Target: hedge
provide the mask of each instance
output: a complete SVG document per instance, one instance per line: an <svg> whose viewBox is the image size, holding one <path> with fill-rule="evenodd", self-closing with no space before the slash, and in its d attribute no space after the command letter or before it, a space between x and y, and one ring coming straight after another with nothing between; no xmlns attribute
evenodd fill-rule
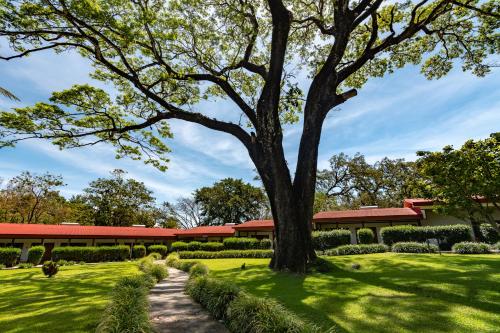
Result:
<svg viewBox="0 0 500 333"><path fill-rule="evenodd" d="M187 250L190 251L196 251L200 250L201 246L202 243L197 241L192 241L188 243L187 244Z"/></svg>
<svg viewBox="0 0 500 333"><path fill-rule="evenodd" d="M206 251L220 251L224 250L224 247L223 243L219 242L207 242L205 243L201 243L199 250Z"/></svg>
<svg viewBox="0 0 500 333"><path fill-rule="evenodd" d="M491 250L490 245L489 245L485 243L465 242L460 242L462 243L457 243L453 245L452 250L454 253L463 254L486 254L491 252Z"/></svg>
<svg viewBox="0 0 500 333"><path fill-rule="evenodd" d="M214 252L208 251L187 251L179 252L180 259L208 259L231 258L271 258L273 254L273 250L225 250L223 251Z"/></svg>
<svg viewBox="0 0 500 333"><path fill-rule="evenodd" d="M172 252L187 251L188 249L188 245L186 242L180 241L176 241L178 242L173 242L171 246L171 250Z"/></svg>
<svg viewBox="0 0 500 333"><path fill-rule="evenodd" d="M236 237L230 237L223 240L224 247L229 250L240 250L259 249L260 247L260 242L256 238Z"/></svg>
<svg viewBox="0 0 500 333"><path fill-rule="evenodd" d="M40 262L45 252L45 247L43 246L32 246L28 251L28 253L27 262L32 264L34 265L38 265Z"/></svg>
<svg viewBox="0 0 500 333"><path fill-rule="evenodd" d="M132 258L138 259L136 258L142 258L146 256L147 250L146 252L146 247L143 245L134 245L132 249Z"/></svg>
<svg viewBox="0 0 500 333"><path fill-rule="evenodd" d="M7 266L5 267L10 267L14 266L17 262L21 254L21 249L9 247L5 247L7 248L0 248L0 264Z"/></svg>
<svg viewBox="0 0 500 333"><path fill-rule="evenodd" d="M482 241L489 244L494 244L498 242L499 240L499 235L498 231L490 224L484 223L480 225L480 235L481 241Z"/></svg>
<svg viewBox="0 0 500 333"><path fill-rule="evenodd" d="M361 244L359 245L343 245L336 248L325 251L325 255L355 255L362 254L379 253L388 252L388 247L383 244Z"/></svg>
<svg viewBox="0 0 500 333"><path fill-rule="evenodd" d="M417 242L422 243L430 239L437 239L443 249L449 249L455 243L471 240L471 227L464 225L434 226L428 226L420 227L408 225L399 226L385 227L381 229L381 235L384 243L390 246L395 243L400 242Z"/></svg>
<svg viewBox="0 0 500 333"><path fill-rule="evenodd" d="M335 229L337 230L325 231L312 231L312 241L314 249L322 251L344 245L350 244L351 240L351 231L344 229Z"/></svg>
<svg viewBox="0 0 500 333"><path fill-rule="evenodd" d="M372 229L368 228L362 228L357 231L357 236L360 244L370 244L374 243L375 237L373 232Z"/></svg>
<svg viewBox="0 0 500 333"><path fill-rule="evenodd" d="M130 248L125 245L120 245L116 246L87 247L55 247L52 251L52 260L55 261L63 260L72 261L95 262L116 261L124 261L130 257Z"/></svg>
<svg viewBox="0 0 500 333"><path fill-rule="evenodd" d="M392 249L391 247L392 252L401 253L435 253L439 251L439 247L433 244L432 244L413 242L400 242L393 244Z"/></svg>
<svg viewBox="0 0 500 333"><path fill-rule="evenodd" d="M152 253L156 253L160 254L163 259L164 256L165 258L168 253L168 247L164 245L151 245L147 248L147 252L148 254Z"/></svg>

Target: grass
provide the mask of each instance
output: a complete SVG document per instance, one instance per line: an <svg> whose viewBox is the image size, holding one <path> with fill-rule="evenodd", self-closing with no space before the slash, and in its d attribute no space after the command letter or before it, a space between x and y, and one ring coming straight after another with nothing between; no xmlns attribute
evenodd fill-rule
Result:
<svg viewBox="0 0 500 333"><path fill-rule="evenodd" d="M104 309L109 299L109 295L115 283L121 276L132 274L138 271L135 263L128 262L124 263L115 263L91 264L60 267L58 275L47 279L39 268L12 270L0 270L0 332L5 333L25 333L78 332L94 332Z"/></svg>
<svg viewBox="0 0 500 333"><path fill-rule="evenodd" d="M367 255L328 257L335 267L332 272L325 274L318 273L306 276L301 276L272 272L267 267L269 259L225 259L199 260L210 268L212 276L231 280L247 291L258 296L273 297L303 318L319 325L325 330L335 325L338 332L454 332L498 332L500 323L500 255L404 254L384 253ZM350 267L354 263L360 263L361 269L355 270ZM240 268L243 263L247 264L245 271Z"/></svg>

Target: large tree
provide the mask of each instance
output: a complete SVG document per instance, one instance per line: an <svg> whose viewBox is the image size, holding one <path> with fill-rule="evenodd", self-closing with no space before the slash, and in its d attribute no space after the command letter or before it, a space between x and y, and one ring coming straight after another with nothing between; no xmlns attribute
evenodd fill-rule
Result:
<svg viewBox="0 0 500 333"><path fill-rule="evenodd" d="M423 63L422 70L428 78L438 78L448 73L457 60L463 60L463 68L481 76L488 72L488 54L498 53L498 0L456 0L389 1L377 0L322 0L314 1L292 0L215 0L210 2L195 0L123 0L0 0L0 36L6 38L13 53L1 55L4 60L20 58L32 53L50 49L60 53L75 50L95 65L94 78L113 84L118 91L114 100L103 90L85 85L79 85L53 95L47 102L1 114L0 121L4 146L30 138L47 138L63 148L90 145L100 141L116 144L118 156L145 157L146 162L164 169L168 148L162 139L171 137L167 120L179 119L233 135L243 144L256 167L269 197L276 230L277 245L271 267L304 273L308 262L315 259L310 237L319 141L324 120L330 110L352 98L370 77L379 77L405 65ZM283 124L298 120L301 112L303 122L295 172L293 178L286 161L283 148ZM222 120L218 112L207 114L197 104L202 98L215 99L228 98L236 107L235 117ZM304 97L296 81L299 70L308 71L311 80Z"/></svg>
<svg viewBox="0 0 500 333"><path fill-rule="evenodd" d="M170 219L175 220L180 228L187 229L195 227L202 225L202 221L203 219L200 204L196 202L194 198L190 197L181 197L174 203L164 202L160 208L164 215Z"/></svg>

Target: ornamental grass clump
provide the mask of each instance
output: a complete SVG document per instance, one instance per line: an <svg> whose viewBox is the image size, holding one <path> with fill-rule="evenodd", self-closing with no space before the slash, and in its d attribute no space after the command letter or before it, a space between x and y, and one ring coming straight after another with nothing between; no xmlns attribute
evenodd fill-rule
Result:
<svg viewBox="0 0 500 333"><path fill-rule="evenodd" d="M173 267L175 268L180 262L180 258L178 253L171 253L166 257L165 264L168 266Z"/></svg>
<svg viewBox="0 0 500 333"><path fill-rule="evenodd" d="M209 271L208 267L205 265L199 262L197 262L190 268L189 273L190 278L207 275Z"/></svg>
<svg viewBox="0 0 500 333"><path fill-rule="evenodd" d="M466 242L462 242L453 245L452 250L454 253L461 254L486 254L491 253L491 249L489 244L484 243Z"/></svg>
<svg viewBox="0 0 500 333"><path fill-rule="evenodd" d="M399 242L394 244L391 248L392 253L393 252L400 253L435 253L439 251L439 247L433 244L424 243L410 242Z"/></svg>
<svg viewBox="0 0 500 333"><path fill-rule="evenodd" d="M59 269L59 267L57 263L52 261L46 261L42 266L42 271L46 277L50 278L54 276L58 273Z"/></svg>

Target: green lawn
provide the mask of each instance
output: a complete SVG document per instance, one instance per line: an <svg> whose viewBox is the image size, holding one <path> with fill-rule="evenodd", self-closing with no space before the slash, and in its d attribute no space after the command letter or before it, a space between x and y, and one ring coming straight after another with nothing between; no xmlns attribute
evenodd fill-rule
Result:
<svg viewBox="0 0 500 333"><path fill-rule="evenodd" d="M0 270L0 332L5 333L24 332L28 333L73 332L93 332L107 303L109 294L117 279L126 274L132 274L138 271L135 263L114 263L78 265L61 267L59 273L53 278L46 278L42 273L40 268L9 270Z"/></svg>
<svg viewBox="0 0 500 333"><path fill-rule="evenodd" d="M267 268L268 259L229 259L203 260L214 276L232 280L249 292L259 296L274 297L300 316L326 328L336 326L338 332L426 332L500 332L500 255L419 255L385 253L369 255L334 257L327 258L336 265L334 271L327 274L315 274L304 277L272 272ZM351 269L351 263L360 263L362 268L358 271ZM241 263L246 263L247 270L240 270Z"/></svg>

